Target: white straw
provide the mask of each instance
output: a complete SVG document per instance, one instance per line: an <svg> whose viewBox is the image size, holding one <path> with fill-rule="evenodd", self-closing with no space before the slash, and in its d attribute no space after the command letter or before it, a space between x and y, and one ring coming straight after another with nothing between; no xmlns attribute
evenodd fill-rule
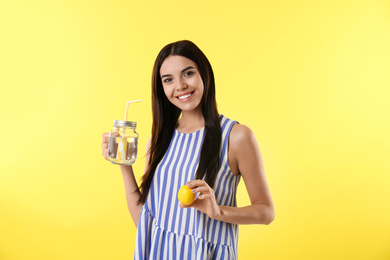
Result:
<svg viewBox="0 0 390 260"><path fill-rule="evenodd" d="M140 99L138 100L128 101L126 105L125 112L124 122L125 121L127 121L128 108L130 103L142 102L142 99Z"/></svg>

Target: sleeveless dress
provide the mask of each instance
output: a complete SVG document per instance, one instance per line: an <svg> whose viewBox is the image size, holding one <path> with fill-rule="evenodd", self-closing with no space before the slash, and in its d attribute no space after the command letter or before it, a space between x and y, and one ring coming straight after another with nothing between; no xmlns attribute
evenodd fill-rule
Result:
<svg viewBox="0 0 390 260"><path fill-rule="evenodd" d="M193 180L196 172L205 131L203 128L196 132L187 134L181 133L175 130L168 149L155 171L147 199L142 209L138 225L135 249L134 259L200 259L237 259L238 225L215 220L194 208L180 208L177 196L179 190L188 180ZM214 187L215 195L218 205L236 207L236 191L240 178L231 172L228 162L228 140L231 129L235 122L220 114L222 133L221 156L221 164Z"/></svg>

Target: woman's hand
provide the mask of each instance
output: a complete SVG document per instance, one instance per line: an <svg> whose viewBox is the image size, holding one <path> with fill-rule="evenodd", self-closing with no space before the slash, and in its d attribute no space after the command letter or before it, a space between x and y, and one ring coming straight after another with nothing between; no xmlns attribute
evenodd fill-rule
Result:
<svg viewBox="0 0 390 260"><path fill-rule="evenodd" d="M199 193L197 199L191 204L187 206L187 205L180 204L180 207L185 208L193 207L206 214L213 219L218 219L221 213L220 209L216 201L215 194L214 190L203 180L193 180L188 182L187 181L187 186L192 189L192 193Z"/></svg>
<svg viewBox="0 0 390 260"><path fill-rule="evenodd" d="M105 159L108 160L108 149L109 137L109 133L103 133L102 138L102 154Z"/></svg>
<svg viewBox="0 0 390 260"><path fill-rule="evenodd" d="M211 218L228 223L237 224L269 224L274 220L275 214L274 207L264 171L263 162L259 148L253 132L247 127L243 125L236 124L232 128L229 139L229 165L233 174L242 176L252 205L241 207L223 206L217 204L214 192L204 181L200 180L191 181L187 184L190 188L194 188L193 192L199 193L198 198L189 206L179 205L183 208L193 207L206 214Z"/></svg>

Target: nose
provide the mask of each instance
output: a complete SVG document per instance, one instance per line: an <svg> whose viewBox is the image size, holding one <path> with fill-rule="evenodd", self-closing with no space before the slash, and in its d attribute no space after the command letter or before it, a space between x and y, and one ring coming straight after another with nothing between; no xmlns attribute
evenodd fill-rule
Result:
<svg viewBox="0 0 390 260"><path fill-rule="evenodd" d="M184 82L186 81L181 79L177 81L176 90L180 91L188 88L188 86L186 82Z"/></svg>

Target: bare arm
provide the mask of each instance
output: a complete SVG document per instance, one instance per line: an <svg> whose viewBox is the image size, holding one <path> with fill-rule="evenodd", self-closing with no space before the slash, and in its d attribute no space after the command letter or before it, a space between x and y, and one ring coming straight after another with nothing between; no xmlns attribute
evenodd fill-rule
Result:
<svg viewBox="0 0 390 260"><path fill-rule="evenodd" d="M122 173L125 189L126 198L128 209L135 225L137 228L140 215L142 208L143 204L138 204L138 201L141 195L139 189L138 185L135 178L132 166L120 165L120 169ZM103 133L103 155L107 160L107 153L109 133ZM146 166L149 159L148 152L146 156L145 155ZM150 143L150 138L147 144L147 151L149 151Z"/></svg>
<svg viewBox="0 0 390 260"><path fill-rule="evenodd" d="M227 222L242 222L236 224L268 224L272 222L275 216L274 207L265 174L263 162L260 150L254 134L249 128L243 125L236 124L232 129L229 141L229 161L232 166L234 173L242 176L251 202L250 206L239 208L221 207L221 219Z"/></svg>
<svg viewBox="0 0 390 260"><path fill-rule="evenodd" d="M130 166L124 165L120 165L120 169L122 173L125 189L126 198L127 204L128 209L135 225L137 228L141 210L143 205L139 204L138 205L138 200L140 197L140 193L136 180L134 176L133 169L131 165Z"/></svg>
<svg viewBox="0 0 390 260"><path fill-rule="evenodd" d="M229 140L229 162L231 170L235 174L241 174L244 180L249 197L251 201L251 205L244 207L230 207L217 205L215 198L214 192L203 180L196 180L188 182L194 187L198 187L192 191L200 193L198 199L191 206L196 208L205 213L212 218L229 223L240 224L269 224L273 221L275 213L273 204L264 171L263 163L259 147L252 131L247 126L236 124L232 129Z"/></svg>

